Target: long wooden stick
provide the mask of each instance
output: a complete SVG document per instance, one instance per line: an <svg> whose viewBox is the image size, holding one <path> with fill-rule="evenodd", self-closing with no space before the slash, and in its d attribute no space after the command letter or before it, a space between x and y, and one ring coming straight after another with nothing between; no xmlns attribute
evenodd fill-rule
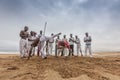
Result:
<svg viewBox="0 0 120 80"><path fill-rule="evenodd" d="M47 22L45 22L44 29L44 36L45 34L47 24Z"/></svg>

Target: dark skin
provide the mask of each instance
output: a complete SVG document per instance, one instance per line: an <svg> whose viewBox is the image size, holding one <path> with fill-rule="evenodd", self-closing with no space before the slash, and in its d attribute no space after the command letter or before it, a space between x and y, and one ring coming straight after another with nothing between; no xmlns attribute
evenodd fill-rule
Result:
<svg viewBox="0 0 120 80"><path fill-rule="evenodd" d="M65 38L66 38L66 35L62 36Z"/></svg>
<svg viewBox="0 0 120 80"><path fill-rule="evenodd" d="M71 37L72 39L72 34L70 34L70 39ZM71 39L68 40L70 41Z"/></svg>
<svg viewBox="0 0 120 80"><path fill-rule="evenodd" d="M93 40L89 39L91 40L84 40L84 42L89 42L87 41L91 42ZM85 33L86 37L88 37L90 35L87 33Z"/></svg>
<svg viewBox="0 0 120 80"><path fill-rule="evenodd" d="M60 39L58 35L57 39ZM56 41L57 43L57 40Z"/></svg>
<svg viewBox="0 0 120 80"><path fill-rule="evenodd" d="M30 33L31 36L34 36L34 32L32 30ZM28 38L28 41L35 41L36 39L35 40L31 39Z"/></svg>
<svg viewBox="0 0 120 80"><path fill-rule="evenodd" d="M28 32L27 34L28 28L26 25L24 28L25 29L20 32L20 36L23 40L24 39L28 38L28 34L29 36Z"/></svg>

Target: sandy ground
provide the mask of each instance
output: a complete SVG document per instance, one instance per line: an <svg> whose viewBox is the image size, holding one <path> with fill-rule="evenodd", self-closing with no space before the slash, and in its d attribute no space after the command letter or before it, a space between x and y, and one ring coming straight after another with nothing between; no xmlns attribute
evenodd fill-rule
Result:
<svg viewBox="0 0 120 80"><path fill-rule="evenodd" d="M20 60L19 55L0 55L0 80L120 80L120 53L114 53L112 52L104 53L100 52L102 53L95 53L94 57L93 58L85 57L70 57L64 58L66 57L61 57L57 58L49 56L48 59L42 59L38 57L35 56L30 59L30 60L25 59L21 59Z"/></svg>

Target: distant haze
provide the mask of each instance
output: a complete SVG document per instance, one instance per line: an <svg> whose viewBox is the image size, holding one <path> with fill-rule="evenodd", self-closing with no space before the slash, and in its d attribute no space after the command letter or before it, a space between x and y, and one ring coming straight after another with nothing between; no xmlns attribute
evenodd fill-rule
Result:
<svg viewBox="0 0 120 80"><path fill-rule="evenodd" d="M68 35L67 36L68 39L71 32L74 36L78 35L81 40L82 46L83 51L84 49L84 44L83 39L85 35L83 33L87 32L91 35L93 40L92 45L93 52L94 51L120 51L120 0L0 0L0 51L18 51L19 49L19 39L20 41L19 33L24 27L26 24L29 28L29 32L30 31L32 30L37 32L38 34L41 29L43 30L45 21L47 21L46 35L50 36L51 33L56 33L61 32L63 33L61 37L61 39L64 34Z"/></svg>

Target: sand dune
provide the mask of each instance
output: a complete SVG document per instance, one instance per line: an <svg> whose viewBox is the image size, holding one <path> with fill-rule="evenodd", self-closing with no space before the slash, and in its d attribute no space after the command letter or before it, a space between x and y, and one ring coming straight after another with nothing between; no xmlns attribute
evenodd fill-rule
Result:
<svg viewBox="0 0 120 80"><path fill-rule="evenodd" d="M120 53L95 53L95 57L94 58L84 57L67 57L69 58L61 57L57 58L49 56L48 59L45 60L35 56L30 59L31 60L24 59L20 59L18 55L0 55L0 80L120 80Z"/></svg>

